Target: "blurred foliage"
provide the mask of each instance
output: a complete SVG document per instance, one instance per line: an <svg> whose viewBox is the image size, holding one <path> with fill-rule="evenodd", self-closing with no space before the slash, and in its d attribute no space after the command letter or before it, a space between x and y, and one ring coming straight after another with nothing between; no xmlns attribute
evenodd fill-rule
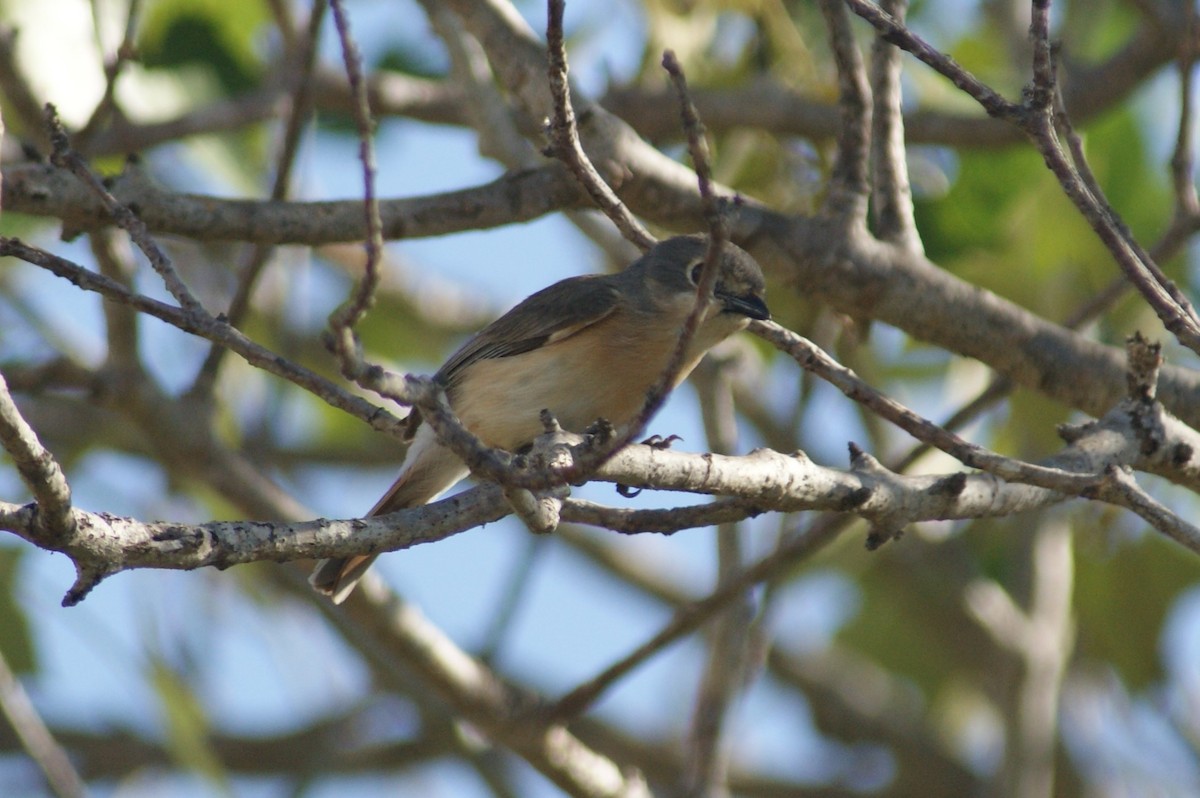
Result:
<svg viewBox="0 0 1200 798"><path fill-rule="evenodd" d="M0 547L0 651L14 673L22 674L36 672L38 664L29 622L19 603L16 589L19 583L16 577L17 570L27 551L24 547Z"/></svg>
<svg viewBox="0 0 1200 798"><path fill-rule="evenodd" d="M265 4L256 2L229 3L222 0L157 0L148 4L138 41L142 62L146 67L173 70L197 64L209 71L228 94L252 88L262 70L261 36L268 18Z"/></svg>
<svg viewBox="0 0 1200 798"><path fill-rule="evenodd" d="M1109 526L1101 513L1088 513L1076 526L1080 552L1076 559L1076 586L1074 604L1079 634L1077 656L1096 662L1105 662L1114 667L1131 690L1150 688L1164 676L1160 652L1160 637L1165 617L1179 596L1199 581L1194 557L1148 530L1139 530L1137 534L1105 535L1102 530Z"/></svg>
<svg viewBox="0 0 1200 798"><path fill-rule="evenodd" d="M189 682L164 662L155 658L148 665L148 677L159 697L159 702L166 733L167 746L176 762L184 768L202 775L222 792L230 794L227 771L220 759L210 747L207 740L210 730L209 722L201 702L194 692Z"/></svg>

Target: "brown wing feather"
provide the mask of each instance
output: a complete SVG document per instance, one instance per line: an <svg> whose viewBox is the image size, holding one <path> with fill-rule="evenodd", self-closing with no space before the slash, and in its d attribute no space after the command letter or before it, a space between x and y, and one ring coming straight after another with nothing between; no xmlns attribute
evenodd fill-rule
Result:
<svg viewBox="0 0 1200 798"><path fill-rule="evenodd" d="M564 339L602 320L614 311L619 295L611 275L587 275L563 280L533 294L479 332L450 357L434 377L442 383L452 399L456 383L466 367L479 360L507 357L534 350L548 343Z"/></svg>

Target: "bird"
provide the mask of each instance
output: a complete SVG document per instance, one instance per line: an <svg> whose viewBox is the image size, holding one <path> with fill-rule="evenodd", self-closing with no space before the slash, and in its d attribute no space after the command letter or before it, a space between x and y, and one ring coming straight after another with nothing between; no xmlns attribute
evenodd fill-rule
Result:
<svg viewBox="0 0 1200 798"><path fill-rule="evenodd" d="M635 418L673 355L684 322L695 307L698 286L709 242L708 235L697 234L672 237L656 244L620 272L570 277L537 291L470 338L433 375L463 425L487 445L515 452L529 445L544 431L541 412L548 409L565 430L581 431L602 418L617 426ZM769 320L763 273L753 257L733 244L724 244L713 290L700 322L687 347L674 386L683 380L710 348L755 320ZM470 473L467 467L414 412L409 430L411 442L397 479L367 515L378 516L431 502ZM378 555L368 554L320 560L309 580L314 589L341 604Z"/></svg>

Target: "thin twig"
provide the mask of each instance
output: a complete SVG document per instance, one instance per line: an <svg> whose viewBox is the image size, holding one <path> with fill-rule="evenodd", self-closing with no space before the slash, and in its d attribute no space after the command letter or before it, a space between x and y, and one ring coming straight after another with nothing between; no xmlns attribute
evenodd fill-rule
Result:
<svg viewBox="0 0 1200 798"><path fill-rule="evenodd" d="M1200 527L1190 523L1151 496L1139 486L1129 469L1113 465L1106 470L1105 479L1093 492L1084 496L1095 498L1129 509L1148 523L1151 527L1173 539L1191 551L1200 551Z"/></svg>
<svg viewBox="0 0 1200 798"><path fill-rule="evenodd" d="M1056 72L1049 32L1050 0L1032 0L1030 31L1033 48L1032 64L1033 70L1033 79L1028 101L1029 109L1036 114L1050 114L1055 100L1056 88Z"/></svg>
<svg viewBox="0 0 1200 798"><path fill-rule="evenodd" d="M1200 334L1200 320L1190 300L1160 268L1155 257L1141 245L1116 210L1111 206L1087 160L1082 139L1076 131L1062 103L1061 95L1055 92L1055 113L1053 124L1061 130L1066 141L1075 175L1089 194L1091 200L1105 220L1116 232L1128 247L1136 261L1130 268L1124 268L1134 284L1154 307L1155 285L1160 287L1170 302L1162 310L1156 308L1161 319L1165 313L1182 325L1192 328L1196 334ZM1047 135L1045 143L1059 149L1052 135ZM1163 318L1165 325L1174 331L1167 318ZM1037 141L1040 149L1044 142L1040 136ZM1154 285L1140 288L1151 280ZM1119 257L1118 264L1123 265Z"/></svg>
<svg viewBox="0 0 1200 798"><path fill-rule="evenodd" d="M682 126L698 183L698 188L711 241L728 237L727 227L718 196L713 188L711 153L705 128L691 95L683 68L672 50L665 50L660 64L668 74L675 90Z"/></svg>
<svg viewBox="0 0 1200 798"><path fill-rule="evenodd" d="M929 45L892 17L865 0L844 0L854 11L873 25L885 38L917 56L979 102L989 114L1006 118L1022 129L1037 149L1067 195L1113 256L1118 265L1154 310L1163 323L1184 346L1200 353L1200 319L1187 299L1136 242L1093 180L1089 182L1081 170L1087 170L1078 138L1069 133L1069 122L1064 111L1051 114L1057 94L1053 56L1044 0L1035 1L1034 49L1037 62L1036 86L1031 90L1030 105L1016 105L1005 100L981 83L949 57ZM1068 130L1068 139L1076 158L1068 158L1058 141L1056 126ZM1042 104L1042 94L1049 91L1050 105Z"/></svg>
<svg viewBox="0 0 1200 798"><path fill-rule="evenodd" d="M387 410L351 393L341 386L305 368L254 342L235 328L206 314L186 312L178 308L143 295L134 293L119 283L62 258L12 238L0 237L0 256L12 256L38 266L67 280L83 290L96 292L109 299L128 305L141 313L154 317L183 331L209 340L231 349L250 364L296 384L334 407L341 409L364 421L374 429L402 438L407 424Z"/></svg>
<svg viewBox="0 0 1200 798"><path fill-rule="evenodd" d="M275 168L275 174L270 197L272 201L284 201L290 190L292 169L298 154L302 133L312 111L312 78L321 26L328 6L325 0L316 0L310 13L308 30L304 41L304 48L297 62L291 95L292 99ZM258 243L248 248L246 258L239 269L236 288L225 315L229 325L240 327L250 308L250 301L263 269L275 251L274 245ZM196 395L205 395L211 392L227 349L213 345L197 374L189 391Z"/></svg>
<svg viewBox="0 0 1200 798"><path fill-rule="evenodd" d="M64 540L75 532L75 520L72 512L70 487L61 468L53 456L40 442L35 432L27 423L12 398L4 378L0 374L0 444L12 459L22 479L33 495L37 505L39 530L53 540Z"/></svg>
<svg viewBox="0 0 1200 798"><path fill-rule="evenodd" d="M362 364L356 353L357 346L354 329L372 306L379 281L378 265L383 246L382 228L379 205L375 189L376 162L373 141L374 124L362 67L362 56L350 30L350 25L341 0L329 0L341 45L345 70L354 98L353 110L359 138L359 155L363 171L363 201L366 229L364 274L351 297L330 315L329 326L333 334L333 346L344 374L352 378L361 372Z"/></svg>
<svg viewBox="0 0 1200 798"><path fill-rule="evenodd" d="M87 122L76 134L76 146L85 151L96 132L118 112L115 96L116 83L125 66L136 57L136 40L141 16L142 0L129 0L123 37L113 56L106 60L104 67L105 79L105 90ZM98 13L93 13L93 22L96 28L96 37L98 49L103 49L100 33L100 18ZM94 12L99 10L93 7Z"/></svg>
<svg viewBox="0 0 1200 798"><path fill-rule="evenodd" d="M1138 242L1120 216L1109 204L1086 160L1081 139L1074 130L1065 112L1059 112L1053 123L1064 132L1070 154L1070 161L1054 143L1055 137L1048 128L1034 139L1047 164L1058 178L1066 193L1100 237L1128 279L1152 308L1167 329L1173 333L1181 343L1200 354L1200 318L1190 300L1162 270L1151 256Z"/></svg>
<svg viewBox="0 0 1200 798"><path fill-rule="evenodd" d="M909 52L948 79L958 88L977 101L990 116L1006 119L1015 118L1021 111L1020 106L1006 99L981 81L951 58L930 45L914 34L903 24L869 0L844 0L849 9L873 25L883 39Z"/></svg>
<svg viewBox="0 0 1200 798"><path fill-rule="evenodd" d="M1003 456L967 441L924 418L873 388L808 340L772 322L753 321L749 329L798 362L802 367L829 382L850 398L864 405L919 440L933 445L966 465L986 471L1007 480L1075 494L1094 486L1100 478L1094 474L1080 474L1033 464Z"/></svg>
<svg viewBox="0 0 1200 798"><path fill-rule="evenodd" d="M685 131L706 219L709 227L709 239L701 274L697 284L695 302L680 331L670 358L655 385L650 389L640 413L620 431L610 450L614 452L640 435L648 422L660 409L679 379L687 349L698 328L710 302L719 272L722 251L729 238L728 227L712 186L709 153L702 124L691 101L684 73L673 53L669 50L663 54L662 65L669 74L677 91L682 123Z"/></svg>
<svg viewBox="0 0 1200 798"><path fill-rule="evenodd" d="M1194 107L1192 94L1193 74L1197 54L1193 37L1197 28L1198 14L1195 4L1189 3L1186 7L1186 34L1181 40L1177 61L1179 80L1180 113L1175 146L1170 163L1175 199L1175 220L1184 219L1191 220L1193 224L1200 213L1200 202L1195 185L1193 140L1194 126Z"/></svg>
<svg viewBox="0 0 1200 798"><path fill-rule="evenodd" d="M882 240L889 241L918 254L924 254L924 248L915 223L913 201L906 160L901 82L901 54L898 48L877 35L872 51L872 82L871 146L872 206L875 235ZM908 0L884 0L880 6L903 24Z"/></svg>
<svg viewBox="0 0 1200 798"><path fill-rule="evenodd" d="M941 426L953 432L958 430L1009 395L1016 386L1010 378L996 374L982 391L952 414ZM1123 276L1117 276L1110 281L1108 285L1074 309L1060 324L1066 329L1077 330L1099 317L1129 291L1132 286ZM1189 234L1183 225L1173 223L1151 249L1150 256L1155 262L1170 259L1188 240ZM903 472L934 447L926 443L919 443L900 460L889 466L894 471Z"/></svg>
<svg viewBox="0 0 1200 798"><path fill-rule="evenodd" d="M141 368L140 351L140 325L139 314L127 306L113 302L103 302L102 309L105 317L106 365L122 370L137 370ZM129 290L133 290L132 276L134 268L126 240L109 226L91 232L88 236L91 251L101 274L124 286Z"/></svg>
<svg viewBox="0 0 1200 798"><path fill-rule="evenodd" d="M0 651L0 708L30 758L42 772L50 788L58 798L83 798L87 793L86 785L76 770L65 750L60 746L13 672L4 656Z"/></svg>
<svg viewBox="0 0 1200 798"><path fill-rule="evenodd" d="M92 172L82 157L71 148L67 134L53 105L46 104L46 120L52 144L51 162L56 166L67 169L73 174L98 197L116 224L127 232L135 244L147 258L154 270L159 274L168 290L184 310L190 313L205 313L201 304L192 294L175 269L170 259L153 238L144 222L127 206L118 201Z"/></svg>
<svg viewBox="0 0 1200 798"><path fill-rule="evenodd" d="M756 617L755 604L751 592L747 590L742 599L721 612L707 637L708 650L703 672L696 693L683 752L682 794L690 796L711 796L724 792L729 766L729 745L722 745L730 711L742 689L746 686L752 630L750 620ZM708 448L712 453L732 455L737 443L737 425L731 381L726 370L718 366L709 372L710 378L697 385ZM716 528L717 585L736 578L745 565L745 532L735 523L722 523Z"/></svg>
<svg viewBox="0 0 1200 798"><path fill-rule="evenodd" d="M732 602L741 599L747 589L762 582L769 582L786 574L797 563L815 553L834 540L847 522L847 516L830 516L827 523L815 524L719 587L706 597L678 608L670 621L647 641L591 679L579 685L556 701L546 712L551 719L566 719L579 715L620 679L670 644L693 632Z"/></svg>
<svg viewBox="0 0 1200 798"><path fill-rule="evenodd" d="M547 130L551 143L552 153L567 165L599 209L609 217L627 239L644 252L658 242L634 216L599 174L582 148L578 133L576 116L571 103L563 30L564 0L548 0L547 45L548 62L547 74L554 107L554 115L547 123Z"/></svg>
<svg viewBox="0 0 1200 798"><path fill-rule="evenodd" d="M850 27L848 14L841 0L820 0L820 7L829 31L829 40L837 70L839 93L839 127L836 159L832 170L824 209L827 213L848 223L865 222L870 189L869 170L871 119L870 89L862 57Z"/></svg>

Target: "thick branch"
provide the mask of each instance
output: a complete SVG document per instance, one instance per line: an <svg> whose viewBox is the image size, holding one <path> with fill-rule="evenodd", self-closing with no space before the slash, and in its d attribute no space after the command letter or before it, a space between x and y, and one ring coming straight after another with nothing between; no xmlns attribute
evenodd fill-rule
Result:
<svg viewBox="0 0 1200 798"><path fill-rule="evenodd" d="M800 454L789 456L763 449L743 457L688 454L634 444L623 449L597 470L594 478L630 486L735 497L710 506L672 511L610 510L570 499L562 507L562 520L609 523L625 531L673 532L679 528L740 519L764 511L828 510L858 514L889 535L919 520L1003 516L1060 502L1066 497L1062 492L1005 482L987 474L906 477L889 472L861 454L850 471L821 467ZM10 530L39 546L67 553L83 571L105 575L132 568L190 569L206 566L222 567L258 560L293 560L390 551L438 540L505 516L511 511L499 487L487 485L441 501L380 518L335 521L321 520L292 524L265 522L218 522L192 526L163 522L157 523L73 510L78 533L64 540L48 542L36 535L34 507L0 503L0 529ZM1129 507L1198 553L1200 541L1173 517L1152 514L1158 511L1111 481L1109 473L1135 463L1165 470L1168 464L1187 464L1197 436L1166 417L1154 436L1156 447L1146 447L1146 419L1123 406L1102 420L1072 433L1069 446L1042 466L1064 476L1064 486L1085 483L1077 492ZM1164 528L1157 522L1165 519L1175 526Z"/></svg>
<svg viewBox="0 0 1200 798"><path fill-rule="evenodd" d="M122 203L134 210L152 233L178 235L203 241L229 240L273 244L322 244L362 241L366 235L362 200L287 202L268 200L228 200L207 196L175 193L161 188L135 167L106 181L110 192ZM428 237L469 230L487 229L530 220L561 209L585 207L587 200L562 166L551 164L541 168L510 173L482 186L421 197L379 201L383 238ZM85 230L110 224L110 218L98 200L70 175L44 164L26 164L3 168L3 206L7 211L60 219L69 230Z"/></svg>

